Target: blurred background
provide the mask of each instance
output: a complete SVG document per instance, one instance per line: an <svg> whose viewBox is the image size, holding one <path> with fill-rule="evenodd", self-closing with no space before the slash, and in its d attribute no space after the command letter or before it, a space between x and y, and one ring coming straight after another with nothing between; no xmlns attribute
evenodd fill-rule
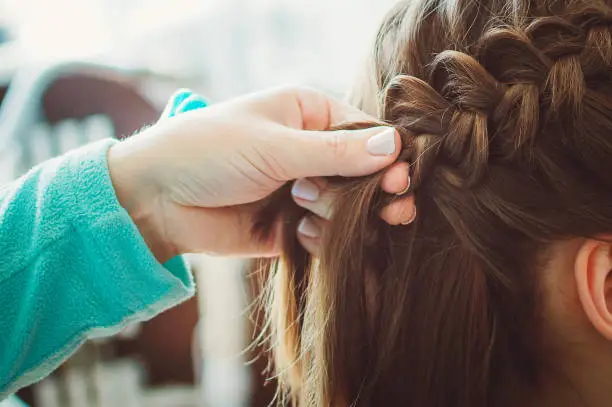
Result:
<svg viewBox="0 0 612 407"><path fill-rule="evenodd" d="M247 92L292 82L315 86L339 97L348 89L368 52L379 21L395 0L0 0L0 184L15 178L35 164L83 144L105 137L126 137L156 119L170 94L178 87L194 88L213 103ZM266 406L273 400L275 381L265 379L266 354L251 342L261 327L261 318L252 314L252 304L258 294L242 261L194 255L190 256L198 284L198 297L145 323L129 327L117 337L88 342L51 377L20 392L20 396L34 407L239 406Z"/></svg>

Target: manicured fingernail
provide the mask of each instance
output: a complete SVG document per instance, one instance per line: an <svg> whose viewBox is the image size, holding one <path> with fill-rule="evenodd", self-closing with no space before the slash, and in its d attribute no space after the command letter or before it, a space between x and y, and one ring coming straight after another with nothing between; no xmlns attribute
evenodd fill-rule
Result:
<svg viewBox="0 0 612 407"><path fill-rule="evenodd" d="M414 207L411 215L410 218L403 222L401 222L402 225L406 225L410 224L415 220L416 216L416 207Z"/></svg>
<svg viewBox="0 0 612 407"><path fill-rule="evenodd" d="M399 196L406 194L410 189L411 185L411 179L409 176L408 179L407 185L405 189L397 193L395 194Z"/></svg>
<svg viewBox="0 0 612 407"><path fill-rule="evenodd" d="M303 218L299 225L298 229L299 233L300 233L308 237L315 238L319 238L320 232L318 225L309 218Z"/></svg>
<svg viewBox="0 0 612 407"><path fill-rule="evenodd" d="M319 197L319 188L315 184L310 181L306 179L300 179L295 181L292 188L292 195L298 198L309 201L316 201Z"/></svg>
<svg viewBox="0 0 612 407"><path fill-rule="evenodd" d="M394 128L385 128L384 130L377 134L371 137L367 142L367 148L370 154L378 156L391 155L395 152L395 141L396 137Z"/></svg>

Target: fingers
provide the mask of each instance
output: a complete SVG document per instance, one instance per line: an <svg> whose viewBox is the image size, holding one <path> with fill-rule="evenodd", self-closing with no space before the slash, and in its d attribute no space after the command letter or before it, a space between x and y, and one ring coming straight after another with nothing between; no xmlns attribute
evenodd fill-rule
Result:
<svg viewBox="0 0 612 407"><path fill-rule="evenodd" d="M304 86L286 86L255 94L248 99L255 104L255 110L266 117L276 122L298 130L308 130L321 131L340 124L350 122L375 122L374 118L354 107L334 99L322 92Z"/></svg>
<svg viewBox="0 0 612 407"><path fill-rule="evenodd" d="M416 218L416 209L413 195L400 198L394 201L382 209L380 215L383 220L392 225L406 225L411 223Z"/></svg>
<svg viewBox="0 0 612 407"><path fill-rule="evenodd" d="M316 258L321 254L321 238L326 228L330 226L330 221L313 213L303 218L299 225L297 232L298 240L305 249ZM416 218L416 209L414 203L414 198L411 194L411 196L398 199L387 206L382 210L380 215L383 220L392 225L406 225L411 223Z"/></svg>
<svg viewBox="0 0 612 407"><path fill-rule="evenodd" d="M295 202L300 206L309 210L311 214L303 218L298 229L298 239L307 251L316 256L320 252L321 236L325 228L329 226L333 212L334 202L337 197L336 192L329 188L327 182L324 178L298 179L292 187L292 195ZM400 197L382 209L380 215L383 220L392 225L406 225L414 221L416 214L414 195ZM407 163L396 163L383 176L381 187L385 192L398 195L406 192L410 185L409 168Z"/></svg>
<svg viewBox="0 0 612 407"><path fill-rule="evenodd" d="M306 130L325 130L333 126L349 122L374 122L375 119L356 108L345 103L336 100L321 92L308 88L300 87L294 89L296 102L299 108L302 120L302 123L299 129Z"/></svg>
<svg viewBox="0 0 612 407"><path fill-rule="evenodd" d="M334 99L322 92L304 86L284 86L248 95L234 100L246 105L246 109L250 112L287 127L298 130L325 130L332 126L348 122L373 122L375 119L354 107Z"/></svg>
<svg viewBox="0 0 612 407"><path fill-rule="evenodd" d="M324 131L331 127L344 123L368 122L374 125L380 122L356 108L335 100L321 92L307 88L293 87L274 90L252 95L246 99L251 113L265 117L272 122L284 126L279 129L284 136L276 138L269 152L282 167L287 179L294 179L318 176L360 176L370 174L380 170L394 161L399 153L401 142L399 134L391 127L380 126L359 130Z"/></svg>
<svg viewBox="0 0 612 407"><path fill-rule="evenodd" d="M383 176L381 183L381 187L385 192L401 196L402 197L383 208L380 214L381 218L391 225L405 225L410 223L416 218L416 209L413 195L406 196L402 196L407 193L410 188L410 184L409 167L408 163L402 162L393 165L387 170Z"/></svg>
<svg viewBox="0 0 612 407"><path fill-rule="evenodd" d="M312 179L300 179L294 182L292 189L292 195L295 202L300 206L310 211L320 217L328 220L331 218L333 205L335 198L335 194L327 188L327 182L322 178L314 178Z"/></svg>
<svg viewBox="0 0 612 407"><path fill-rule="evenodd" d="M323 178L313 178L309 179L301 179L294 182L292 189L292 195L295 202L300 206L308 210L318 217L326 220L330 220L333 214L334 203L337 197L336 192L328 187L327 181ZM413 194L405 197L400 197L381 210L380 216L388 223L393 225L408 224L412 222L416 215L415 203ZM409 186L410 181L407 172L403 172L404 166L399 164L392 167L383 177L383 181L388 178L382 187L385 192L399 194L405 191Z"/></svg>
<svg viewBox="0 0 612 407"><path fill-rule="evenodd" d="M394 162L400 152L401 142L399 134L390 126L378 125L380 121L351 106L335 100L316 90L300 87L289 87L253 94L236 103L247 103L245 108L251 117L264 117L275 131L273 141L267 145L267 152L282 169L283 178L292 179L320 176L359 176L371 174ZM373 127L367 129L326 131L331 127L345 123L371 123Z"/></svg>
<svg viewBox="0 0 612 407"><path fill-rule="evenodd" d="M381 182L381 186L384 191L390 194L402 195L406 193L410 186L410 178L409 174L410 168L407 162L400 162L394 164L387 169L384 174Z"/></svg>
<svg viewBox="0 0 612 407"><path fill-rule="evenodd" d="M321 252L321 236L324 229L329 226L329 221L315 216L308 216L303 218L298 227L297 236L300 243L311 255L318 257Z"/></svg>
<svg viewBox="0 0 612 407"><path fill-rule="evenodd" d="M284 165L289 176L294 179L319 176L361 176L374 173L393 163L399 153L401 143L399 134L391 127L380 126L361 130L348 130L313 132L305 131L296 132L293 137L282 139L292 146L276 146L286 154Z"/></svg>

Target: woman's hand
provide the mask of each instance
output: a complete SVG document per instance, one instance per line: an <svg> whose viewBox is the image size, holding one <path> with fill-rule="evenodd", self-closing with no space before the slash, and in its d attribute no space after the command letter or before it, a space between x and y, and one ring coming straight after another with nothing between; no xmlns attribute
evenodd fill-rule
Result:
<svg viewBox="0 0 612 407"><path fill-rule="evenodd" d="M364 113L335 101L316 91L303 88L283 88L250 95L206 108L183 113L173 118L162 120L147 130L112 147L109 152L109 168L119 201L128 211L159 260L164 261L180 253L201 252L228 255L273 256L280 251L280 231L266 244L251 238L252 216L258 208L258 202L289 181L298 179L293 188L295 202L314 213L303 221L297 233L303 245L316 255L320 230L325 227L333 206L334 196L326 187L324 176L359 176L373 173L390 165L399 154L400 142L398 134L391 128L381 127L355 131L323 131L331 126L346 122L371 120ZM409 187L408 164L398 163L390 167L383 179L382 188L389 193L400 193ZM381 216L388 222L394 224L409 222L414 216L413 199L409 197L398 200L383 210Z"/></svg>

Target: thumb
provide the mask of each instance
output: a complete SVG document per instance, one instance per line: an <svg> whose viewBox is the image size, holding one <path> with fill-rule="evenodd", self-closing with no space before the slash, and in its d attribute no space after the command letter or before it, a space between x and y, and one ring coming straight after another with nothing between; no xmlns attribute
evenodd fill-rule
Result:
<svg viewBox="0 0 612 407"><path fill-rule="evenodd" d="M399 155L401 143L400 137L393 127L380 126L366 129L354 130L314 131L299 131L297 139L297 145L290 148L291 153L287 163L287 173L292 179L317 176L361 176L374 173L393 163ZM292 137L286 140L294 140Z"/></svg>

